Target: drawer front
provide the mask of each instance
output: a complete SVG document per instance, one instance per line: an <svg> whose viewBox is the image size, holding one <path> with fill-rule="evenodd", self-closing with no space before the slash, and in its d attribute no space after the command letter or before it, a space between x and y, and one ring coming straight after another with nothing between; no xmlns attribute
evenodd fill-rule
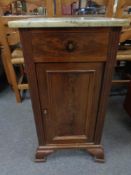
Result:
<svg viewBox="0 0 131 175"><path fill-rule="evenodd" d="M91 61L105 61L107 58L107 54L109 35L109 31L105 30L96 29L88 30L90 29L82 31L71 31L55 31L53 30L49 32L50 31L45 31L41 30L32 32L32 42L33 56L33 60L36 62L58 62L56 61L65 62L73 62L84 61L82 62Z"/></svg>

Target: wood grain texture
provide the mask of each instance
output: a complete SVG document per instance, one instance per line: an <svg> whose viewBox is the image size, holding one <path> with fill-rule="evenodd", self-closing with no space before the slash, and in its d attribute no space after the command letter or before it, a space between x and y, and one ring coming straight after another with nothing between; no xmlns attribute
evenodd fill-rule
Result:
<svg viewBox="0 0 131 175"><path fill-rule="evenodd" d="M91 61L104 61L107 59L106 56L108 43L109 33L109 29L105 29L103 32L103 29L86 28L86 29L64 29L59 30L53 29L48 34L48 30L41 31L43 30L34 30L32 33L33 56L34 61L37 62L59 62L57 61L64 62L75 62L84 61L82 62Z"/></svg>
<svg viewBox="0 0 131 175"><path fill-rule="evenodd" d="M97 148L92 148L94 149L90 148L87 148L88 153L89 153L93 156L95 157L95 161L97 162L104 163L105 162L104 153L104 149L101 147Z"/></svg>
<svg viewBox="0 0 131 175"><path fill-rule="evenodd" d="M119 18L121 18L125 15L124 14L123 11L124 13L124 8L130 6L131 6L131 1L129 0L118 0L117 8L116 11L115 16ZM130 14L128 14L127 15L130 19Z"/></svg>
<svg viewBox="0 0 131 175"><path fill-rule="evenodd" d="M41 100L39 98L38 87L36 73L35 68L35 64L33 63L31 58L33 57L32 54L32 46L33 45L29 44L31 40L31 36L29 31L25 29L24 30L20 30L20 34L22 45L24 52L25 63L26 69L27 74L29 83L29 87L31 87L30 91L32 103L32 105L34 113L36 126L38 137L39 145L44 145L45 136L44 133L44 128L43 123L41 110L39 101Z"/></svg>
<svg viewBox="0 0 131 175"><path fill-rule="evenodd" d="M87 143L86 144L84 143L80 143L76 144L58 144L41 147L38 147L36 155L36 162L45 162L47 160L47 156L51 154L55 151L61 149L85 149L92 157L93 155L94 160L99 163L104 163L105 161L104 154L104 150L102 146L100 145L95 145Z"/></svg>
<svg viewBox="0 0 131 175"><path fill-rule="evenodd" d="M51 0L46 0L47 16L49 17L53 17L55 12L54 11L54 2Z"/></svg>
<svg viewBox="0 0 131 175"><path fill-rule="evenodd" d="M107 105L108 100L108 96L111 88L112 82L112 76L114 69L116 61L116 57L118 46L119 39L120 35L121 28L119 27L117 28L112 28L110 32L109 40L108 51L107 55L108 59L105 65L105 70L103 74L103 79L102 90L100 95L101 97L99 103L99 108L98 113L96 126L95 139L95 143L98 144L99 144L101 140L103 127L104 123Z"/></svg>
<svg viewBox="0 0 131 175"><path fill-rule="evenodd" d="M43 64L39 63L41 64L37 64L36 68L40 97L42 109L47 111L45 115L43 111L43 118L45 118L46 128L46 143L50 144L51 143L66 142L70 143L70 142L74 143L83 142L93 142L94 130L94 125L96 121L98 102L99 95L100 91L103 68L103 64L101 63L70 63L65 63L61 64L57 63L47 64ZM81 139L81 136L85 136L86 139ZM67 136L73 136L69 139L67 139ZM75 136L79 137L77 140ZM72 139L74 135L75 139ZM64 137L65 135L65 141Z"/></svg>
<svg viewBox="0 0 131 175"><path fill-rule="evenodd" d="M65 29L62 28L58 29L22 29L20 30L26 64L30 87L32 101L34 112L39 144L36 154L36 161L44 161L47 155L58 149L85 149L100 162L104 162L104 150L100 143L101 139L109 91L111 86L112 73L114 68L118 42L121 28L119 27L112 27L106 28L85 28L71 29L73 28ZM73 41L78 42L78 47L75 51L71 52L72 56L70 56L70 53L63 50L63 43L68 40L73 39ZM91 43L91 38L93 38L94 43Z"/></svg>

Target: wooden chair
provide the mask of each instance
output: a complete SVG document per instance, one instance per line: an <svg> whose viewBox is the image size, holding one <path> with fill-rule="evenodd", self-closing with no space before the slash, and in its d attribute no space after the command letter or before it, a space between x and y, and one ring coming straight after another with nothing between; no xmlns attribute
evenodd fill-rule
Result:
<svg viewBox="0 0 131 175"><path fill-rule="evenodd" d="M54 5L50 2L52 0L50 0L46 2L47 9L49 13L48 12L48 16L54 16L54 14L59 17L59 16L63 16L62 11L63 6L69 6L73 3L75 2L79 4L80 5L82 1L80 0L74 0L76 1L72 0L57 0L55 1L55 5ZM113 16L114 0L91 0L93 1L100 5L102 5L106 6L106 12L105 16L107 17L111 17ZM54 8L53 7L55 6L55 13L53 11ZM86 3L87 0L85 0Z"/></svg>
<svg viewBox="0 0 131 175"><path fill-rule="evenodd" d="M23 84L22 82L24 75L24 60L22 50L21 48L17 48L11 52L11 48L9 47L16 45L20 41L18 31L9 30L11 31L7 33L6 34L7 28L6 30L7 25L4 25L3 20L2 22L2 17L0 17L0 34L1 42L3 46L2 57L5 70L8 81L15 93L16 99L17 102L21 102L22 98L21 95L21 91L29 88L28 85L29 84ZM18 77L14 67L17 65L20 69L20 77Z"/></svg>
<svg viewBox="0 0 131 175"><path fill-rule="evenodd" d="M117 8L116 12L115 17L120 18L127 18L131 20L131 14L128 13L127 9L126 9L129 5L131 8L131 0L118 0ZM121 34L120 41L121 42L123 42L129 39L131 39L131 24L129 27L125 28L123 28L123 30ZM126 10L124 10L125 8Z"/></svg>
<svg viewBox="0 0 131 175"><path fill-rule="evenodd" d="M117 54L117 61L131 61L131 45L127 45L121 44L127 40L131 40L131 24L129 27L125 28L123 28L120 38L120 47ZM118 0L117 8L116 10L115 17L120 18L129 18L131 21L131 14L129 14L128 15L127 6L131 6L131 0ZM130 81L130 79L127 79L123 80L113 80L113 84L116 85L125 85L129 83ZM124 10L125 8L126 10Z"/></svg>

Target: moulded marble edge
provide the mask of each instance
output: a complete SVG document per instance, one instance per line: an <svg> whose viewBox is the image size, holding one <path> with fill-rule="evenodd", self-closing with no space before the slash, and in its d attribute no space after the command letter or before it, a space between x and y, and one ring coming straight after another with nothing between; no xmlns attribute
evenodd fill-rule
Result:
<svg viewBox="0 0 131 175"><path fill-rule="evenodd" d="M114 27L125 26L129 26L131 21L127 19L123 19L109 18L93 18L77 17L75 18L33 18L22 20L13 21L9 21L8 24L10 28L38 28L59 27L103 27L101 26L107 27L105 26Z"/></svg>

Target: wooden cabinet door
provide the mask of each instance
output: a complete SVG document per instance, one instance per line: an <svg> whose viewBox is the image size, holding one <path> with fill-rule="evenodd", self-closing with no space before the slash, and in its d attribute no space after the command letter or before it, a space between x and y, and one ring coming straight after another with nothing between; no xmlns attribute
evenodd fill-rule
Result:
<svg viewBox="0 0 131 175"><path fill-rule="evenodd" d="M98 102L99 100L103 69L103 63L41 63L36 64L36 69L38 82L40 102L42 111L44 128L46 141L46 144L63 143L82 143L93 142L93 138L95 129L95 125L97 117Z"/></svg>

